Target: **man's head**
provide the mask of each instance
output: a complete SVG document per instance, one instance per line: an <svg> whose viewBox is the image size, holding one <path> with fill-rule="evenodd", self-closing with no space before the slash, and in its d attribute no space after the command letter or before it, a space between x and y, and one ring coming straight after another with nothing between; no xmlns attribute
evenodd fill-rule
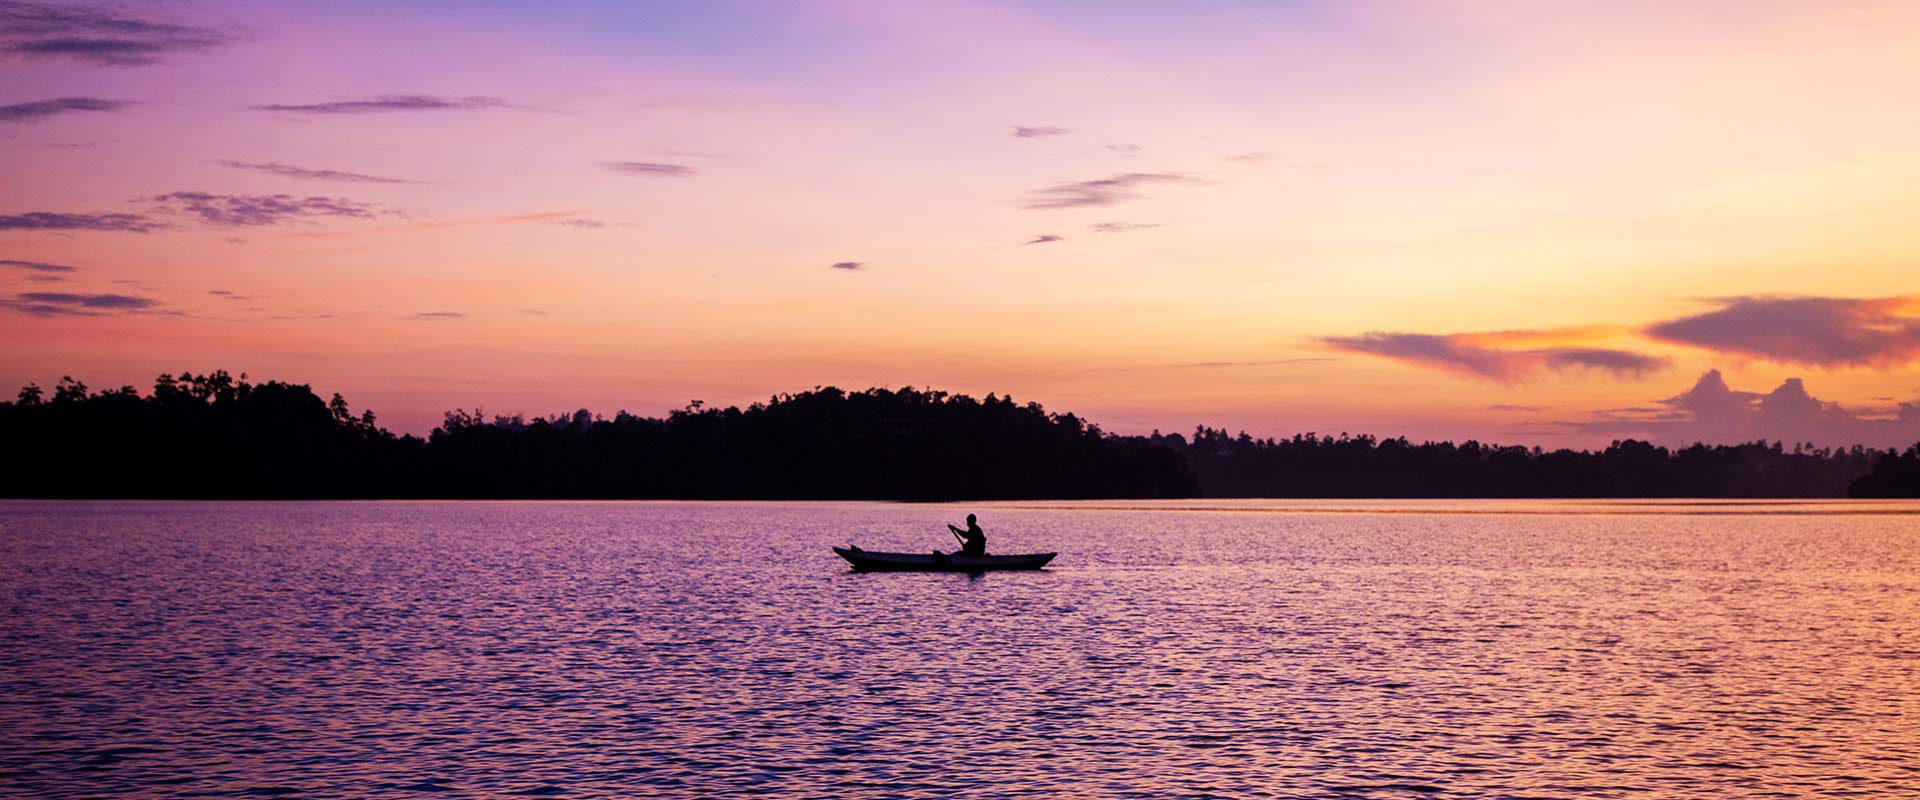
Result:
<svg viewBox="0 0 1920 800"><path fill-rule="evenodd" d="M969 524L974 524L976 521L976 516L973 514L969 514L966 519Z"/></svg>

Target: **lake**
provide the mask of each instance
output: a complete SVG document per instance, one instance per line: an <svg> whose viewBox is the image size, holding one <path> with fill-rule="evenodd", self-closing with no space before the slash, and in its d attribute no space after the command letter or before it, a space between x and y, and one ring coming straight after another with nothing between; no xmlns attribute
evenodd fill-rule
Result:
<svg viewBox="0 0 1920 800"><path fill-rule="evenodd" d="M320 503L0 502L0 796L225 796L1126 797L1607 797L1910 796L1920 784L1920 504L1893 502L1263 501L910 504L863 503ZM1047 572L984 574L851 574L829 545L916 551L954 547L943 525L978 512L994 552L1060 551Z"/></svg>

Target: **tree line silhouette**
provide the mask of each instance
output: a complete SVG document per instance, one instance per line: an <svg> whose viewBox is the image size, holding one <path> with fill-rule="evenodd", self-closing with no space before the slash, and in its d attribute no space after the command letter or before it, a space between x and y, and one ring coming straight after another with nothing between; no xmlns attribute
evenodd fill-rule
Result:
<svg viewBox="0 0 1920 800"><path fill-rule="evenodd" d="M130 386L95 392L67 377L49 395L36 384L23 388L14 402L0 402L0 433L14 458L2 495L17 497L265 498L962 499L1257 497L1767 497L1920 496L1920 444L1904 452L1759 443L1669 449L1630 439L1593 452L1341 435L1262 439L1201 426L1193 435L1118 436L1077 416L990 394L984 399L932 390L818 388L743 407L709 408L697 401L659 418L620 413L610 419L584 411L529 419L455 410L425 439L385 431L371 411L355 414L339 393L324 401L306 386L217 373L161 375L146 396Z"/></svg>

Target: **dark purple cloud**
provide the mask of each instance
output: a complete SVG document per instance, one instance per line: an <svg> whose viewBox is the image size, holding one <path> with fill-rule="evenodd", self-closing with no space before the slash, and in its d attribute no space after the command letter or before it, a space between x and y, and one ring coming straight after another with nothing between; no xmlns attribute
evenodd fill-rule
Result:
<svg viewBox="0 0 1920 800"><path fill-rule="evenodd" d="M100 316L108 313L145 311L159 307L159 302L150 298L119 294L87 294L52 292L29 292L17 294L13 298L0 300L0 306L35 316Z"/></svg>
<svg viewBox="0 0 1920 800"><path fill-rule="evenodd" d="M194 216L213 225L247 227L276 225L320 218L345 218L370 219L380 213L377 207L344 199L314 196L301 198L288 195L219 195L200 192L177 192L150 199L170 212Z"/></svg>
<svg viewBox="0 0 1920 800"><path fill-rule="evenodd" d="M1454 334L1442 335L1376 332L1350 337L1322 337L1319 342L1335 349L1378 356L1418 366L1433 367L1504 383L1519 382L1544 370L1565 371L1576 368L1596 369L1620 377L1638 378L1669 365L1667 359L1621 350L1594 348L1550 347L1519 349L1499 345L1549 337L1543 333L1509 331L1489 334Z"/></svg>
<svg viewBox="0 0 1920 800"><path fill-rule="evenodd" d="M1024 243L1026 245L1032 245L1064 241L1064 237L1050 234L1044 234Z"/></svg>
<svg viewBox="0 0 1920 800"><path fill-rule="evenodd" d="M1147 229L1160 226L1160 223L1104 222L1106 223L1097 223L1089 226L1090 230L1096 233L1123 233Z"/></svg>
<svg viewBox="0 0 1920 800"><path fill-rule="evenodd" d="M1013 137L1018 138L1038 138L1065 135L1071 133L1070 129L1053 126L1013 126Z"/></svg>
<svg viewBox="0 0 1920 800"><path fill-rule="evenodd" d="M499 98L478 96L453 98L425 95L385 95L376 97L305 104L269 104L252 106L252 110L295 113L333 115L423 111L466 110L507 107L509 103Z"/></svg>
<svg viewBox="0 0 1920 800"><path fill-rule="evenodd" d="M44 273L70 273L80 271L78 267L41 262L7 259L9 260L0 260L0 265L33 272Z"/></svg>
<svg viewBox="0 0 1920 800"><path fill-rule="evenodd" d="M0 122L30 122L61 114L73 112L113 112L129 106L130 102L77 96L5 105L0 105Z"/></svg>
<svg viewBox="0 0 1920 800"><path fill-rule="evenodd" d="M81 230L144 233L168 227L141 214L119 213L82 213L30 212L16 215L0 215L0 231L14 230L67 231Z"/></svg>
<svg viewBox="0 0 1920 800"><path fill-rule="evenodd" d="M414 182L401 179L369 175L360 173L327 169L310 169L277 163L252 163L232 161L224 161L220 164L233 168L253 171L290 178L339 182L396 184Z"/></svg>
<svg viewBox="0 0 1920 800"><path fill-rule="evenodd" d="M116 310L142 309L157 306L158 302L151 299L128 295L112 294L81 294L36 292L19 294L18 299L26 301L79 306L83 307Z"/></svg>
<svg viewBox="0 0 1920 800"><path fill-rule="evenodd" d="M697 172L694 168L678 164L649 162L625 161L614 161L612 162L602 162L601 166L610 170L627 174L650 176L679 177L693 176Z"/></svg>
<svg viewBox="0 0 1920 800"><path fill-rule="evenodd" d="M845 262L837 262L831 265L831 268L836 270L857 271L864 268L864 262L843 261Z"/></svg>
<svg viewBox="0 0 1920 800"><path fill-rule="evenodd" d="M109 7L0 1L0 52L14 59L64 59L110 66L136 66L156 63L168 54L210 49L231 42L237 37L214 28L164 22Z"/></svg>
<svg viewBox="0 0 1920 800"><path fill-rule="evenodd" d="M1197 183L1197 179L1174 173L1125 173L1102 179L1062 184L1031 191L1025 207L1031 209L1053 209L1108 205L1123 201L1142 197L1137 190L1140 186L1156 183Z"/></svg>
<svg viewBox="0 0 1920 800"><path fill-rule="evenodd" d="M1920 304L1909 298L1850 299L1844 298L1745 296L1716 299L1720 307L1710 312L1652 325L1645 332L1653 338L1725 353L1791 364L1824 367L1849 366L1899 366L1920 359Z"/></svg>
<svg viewBox="0 0 1920 800"><path fill-rule="evenodd" d="M1920 403L1907 402L1869 412L1814 398L1799 378L1789 378L1769 393L1732 390L1718 369L1703 374L1692 388L1682 394L1658 401L1656 406L1605 410L1586 420L1559 423L1566 428L1589 433L1605 433L1646 438L1666 444L1713 443L1740 443L1764 440L1790 444L1811 443L1820 447L1843 447L1857 444L1875 447L1905 447L1920 438Z"/></svg>

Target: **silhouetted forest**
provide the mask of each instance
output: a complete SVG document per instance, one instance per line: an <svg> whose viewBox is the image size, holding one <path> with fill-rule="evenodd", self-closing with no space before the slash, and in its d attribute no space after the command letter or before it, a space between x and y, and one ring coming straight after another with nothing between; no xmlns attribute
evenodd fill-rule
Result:
<svg viewBox="0 0 1920 800"><path fill-rule="evenodd" d="M1149 438L1183 455L1207 496L1232 497L1286 496L1407 498L1412 497L1845 497L1850 485L1891 454L1856 446L1844 449L1762 442L1736 445L1694 445L1675 450L1636 440L1617 441L1601 451L1578 451L1446 442L1414 444L1403 438L1297 435L1288 439L1260 439L1202 427L1190 442L1177 435Z"/></svg>
<svg viewBox="0 0 1920 800"><path fill-rule="evenodd" d="M162 375L146 396L131 387L94 392L69 377L48 394L31 384L11 403L0 403L0 431L14 464L2 494L17 497L278 498L978 499L1232 497L1805 497L1920 496L1920 444L1902 453L1762 443L1668 449L1629 439L1595 452L1302 434L1288 439L1262 439L1201 427L1190 440L1180 435L1116 436L1076 416L990 394L983 400L938 391L820 388L738 408L707 408L696 402L660 418L580 412L528 419L452 410L427 439L395 435L379 427L372 412L355 413L338 393L324 401L307 386L214 373Z"/></svg>
<svg viewBox="0 0 1920 800"><path fill-rule="evenodd" d="M1850 496L1864 498L1920 498L1920 444L1916 444L1903 453L1883 452L1877 457L1870 472L1853 482L1849 490Z"/></svg>

